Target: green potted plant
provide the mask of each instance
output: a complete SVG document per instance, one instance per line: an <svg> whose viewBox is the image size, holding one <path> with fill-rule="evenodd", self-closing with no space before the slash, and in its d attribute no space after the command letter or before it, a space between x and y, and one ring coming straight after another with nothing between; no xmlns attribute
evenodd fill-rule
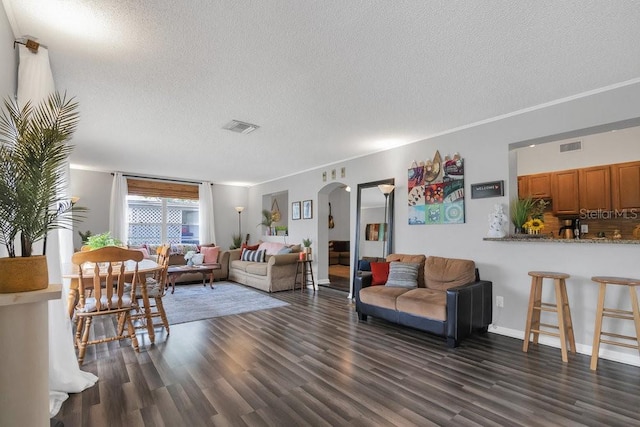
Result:
<svg viewBox="0 0 640 427"><path fill-rule="evenodd" d="M270 235L271 231L271 227L274 221L273 220L272 212L270 210L264 209L262 211L262 220L260 224L257 225L260 226L265 226L267 229L267 235Z"/></svg>
<svg viewBox="0 0 640 427"><path fill-rule="evenodd" d="M233 234L232 237L233 244L230 247L231 250L240 248L242 244L242 237L239 235Z"/></svg>
<svg viewBox="0 0 640 427"><path fill-rule="evenodd" d="M532 210L535 204L534 200L530 198L524 198L522 199L516 198L511 201L510 211L511 221L515 227L515 234L520 234L524 233L523 226L528 220Z"/></svg>
<svg viewBox="0 0 640 427"><path fill-rule="evenodd" d="M81 241L83 245L87 243L88 238L92 236L93 235L91 231L92 230L87 230L86 232L78 231L79 236L81 237Z"/></svg>
<svg viewBox="0 0 640 427"><path fill-rule="evenodd" d="M303 248L303 252L306 253L308 258L310 258L312 253L311 246L312 240L309 238L303 238L302 240Z"/></svg>
<svg viewBox="0 0 640 427"><path fill-rule="evenodd" d="M103 233L89 236L85 244L87 246L92 250L100 248L107 246L122 246L123 244L120 240L111 236L110 232L105 232Z"/></svg>
<svg viewBox="0 0 640 427"><path fill-rule="evenodd" d="M21 109L15 101L5 100L5 109L0 116L0 244L5 245L9 258L0 258L0 293L31 291L48 287L48 273L46 261L46 237L48 232L60 228L70 228L80 217L67 215L70 211L77 212L86 210L78 207L70 200L60 196L60 192L67 184L63 172L63 167L73 148L69 143L75 131L79 118L76 101L54 93L34 108L29 101ZM34 242L43 241L42 255L34 254ZM19 242L20 252L18 256L15 242Z"/></svg>

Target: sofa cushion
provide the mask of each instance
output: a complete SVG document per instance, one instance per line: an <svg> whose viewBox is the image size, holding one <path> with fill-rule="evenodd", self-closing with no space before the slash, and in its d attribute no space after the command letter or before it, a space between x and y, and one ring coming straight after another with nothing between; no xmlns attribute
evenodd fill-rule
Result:
<svg viewBox="0 0 640 427"><path fill-rule="evenodd" d="M245 243L242 243L241 248L241 249L258 250L260 244L253 245L249 245Z"/></svg>
<svg viewBox="0 0 640 427"><path fill-rule="evenodd" d="M359 271L371 271L371 265L370 261L362 259L362 260L359 261L358 268Z"/></svg>
<svg viewBox="0 0 640 427"><path fill-rule="evenodd" d="M424 270L424 264L426 257L425 255L419 255L397 254L391 254L386 257L386 261L389 262L396 261L400 262L419 263L420 267L418 273L418 280L417 278L418 287L425 287Z"/></svg>
<svg viewBox="0 0 640 427"><path fill-rule="evenodd" d="M446 292L424 288L415 288L399 296L396 301L397 310L406 313L431 319L445 321L446 319Z"/></svg>
<svg viewBox="0 0 640 427"><path fill-rule="evenodd" d="M259 247L258 250L264 250L266 255L276 255L282 248L286 247L286 245L282 243L276 242L262 242Z"/></svg>
<svg viewBox="0 0 640 427"><path fill-rule="evenodd" d="M266 276L267 272L268 264L263 262L255 262L247 265L246 266L245 271L248 273L262 276Z"/></svg>
<svg viewBox="0 0 640 427"><path fill-rule="evenodd" d="M248 266L255 263L250 261L234 260L230 262L230 268L246 272Z"/></svg>
<svg viewBox="0 0 640 427"><path fill-rule="evenodd" d="M145 245L144 247L129 247L129 249L135 250L139 251L143 253L144 258L149 259L150 257L150 255L148 250Z"/></svg>
<svg viewBox="0 0 640 427"><path fill-rule="evenodd" d="M291 248L291 253L297 253L302 251L302 246L299 244L293 244L288 246Z"/></svg>
<svg viewBox="0 0 640 427"><path fill-rule="evenodd" d="M361 302L383 308L396 310L396 298L410 290L406 288L398 288L382 286L374 286L361 289L359 294Z"/></svg>
<svg viewBox="0 0 640 427"><path fill-rule="evenodd" d="M206 264L213 263L217 263L220 250L220 246L208 247L203 246L202 248L201 246L201 252L204 256L203 261Z"/></svg>
<svg viewBox="0 0 640 427"><path fill-rule="evenodd" d="M425 263L425 281L428 289L444 290L476 281L475 280L475 263L471 260L448 258L430 256Z"/></svg>
<svg viewBox="0 0 640 427"><path fill-rule="evenodd" d="M389 263L385 262L381 262L379 263L370 263L372 275L372 286L383 285L387 282L389 271Z"/></svg>
<svg viewBox="0 0 640 427"><path fill-rule="evenodd" d="M351 265L350 264L350 252L339 252L339 264L347 266Z"/></svg>
<svg viewBox="0 0 640 427"><path fill-rule="evenodd" d="M191 259L194 265L200 265L204 263L205 256L201 253L195 253Z"/></svg>
<svg viewBox="0 0 640 427"><path fill-rule="evenodd" d="M385 286L409 288L417 288L417 282L418 272L421 265L420 263L401 262L394 262L396 261L390 263L389 274Z"/></svg>
<svg viewBox="0 0 640 427"><path fill-rule="evenodd" d="M264 262L265 260L265 251L263 250L251 251L253 250L244 249L242 252L241 259L242 261L259 262Z"/></svg>
<svg viewBox="0 0 640 427"><path fill-rule="evenodd" d="M339 264L339 260L340 256L339 253L330 251L329 254L329 265L334 265Z"/></svg>

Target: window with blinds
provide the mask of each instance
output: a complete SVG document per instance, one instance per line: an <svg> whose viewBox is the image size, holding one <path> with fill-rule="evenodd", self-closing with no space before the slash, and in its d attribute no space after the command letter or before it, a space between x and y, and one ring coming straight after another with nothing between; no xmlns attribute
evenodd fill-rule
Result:
<svg viewBox="0 0 640 427"><path fill-rule="evenodd" d="M145 244L180 243L199 243L199 210L198 185L128 178L127 182L128 186L128 194L127 198L128 210L129 245L136 246Z"/></svg>

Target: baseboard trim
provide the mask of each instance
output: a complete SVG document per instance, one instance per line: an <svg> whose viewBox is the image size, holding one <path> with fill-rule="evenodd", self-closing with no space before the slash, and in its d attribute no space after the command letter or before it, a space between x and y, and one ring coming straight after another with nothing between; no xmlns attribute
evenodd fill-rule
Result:
<svg viewBox="0 0 640 427"><path fill-rule="evenodd" d="M640 366L640 359L637 354L628 354L600 347L600 358L635 366ZM489 326L489 332L518 339L524 341L524 331L516 330L494 325ZM539 344L541 344L557 348L560 348L559 340L543 335L539 335ZM591 356L593 346L576 343L576 352L584 355Z"/></svg>

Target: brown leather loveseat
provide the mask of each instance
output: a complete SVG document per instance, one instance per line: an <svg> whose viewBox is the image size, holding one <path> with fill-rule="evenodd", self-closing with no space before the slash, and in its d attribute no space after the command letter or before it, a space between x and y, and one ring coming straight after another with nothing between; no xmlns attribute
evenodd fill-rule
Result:
<svg viewBox="0 0 640 427"><path fill-rule="evenodd" d="M356 310L361 321L366 321L369 315L445 337L449 347L456 347L462 339L475 331L485 333L492 320L492 282L480 280L474 261L468 260L419 255L392 254L386 258L390 264L389 279L385 285L372 286L373 275L365 273L355 278L354 289L356 301ZM415 271L417 266L416 276L408 278L407 270ZM413 279L415 286L407 285ZM394 277L394 270L398 272Z"/></svg>

